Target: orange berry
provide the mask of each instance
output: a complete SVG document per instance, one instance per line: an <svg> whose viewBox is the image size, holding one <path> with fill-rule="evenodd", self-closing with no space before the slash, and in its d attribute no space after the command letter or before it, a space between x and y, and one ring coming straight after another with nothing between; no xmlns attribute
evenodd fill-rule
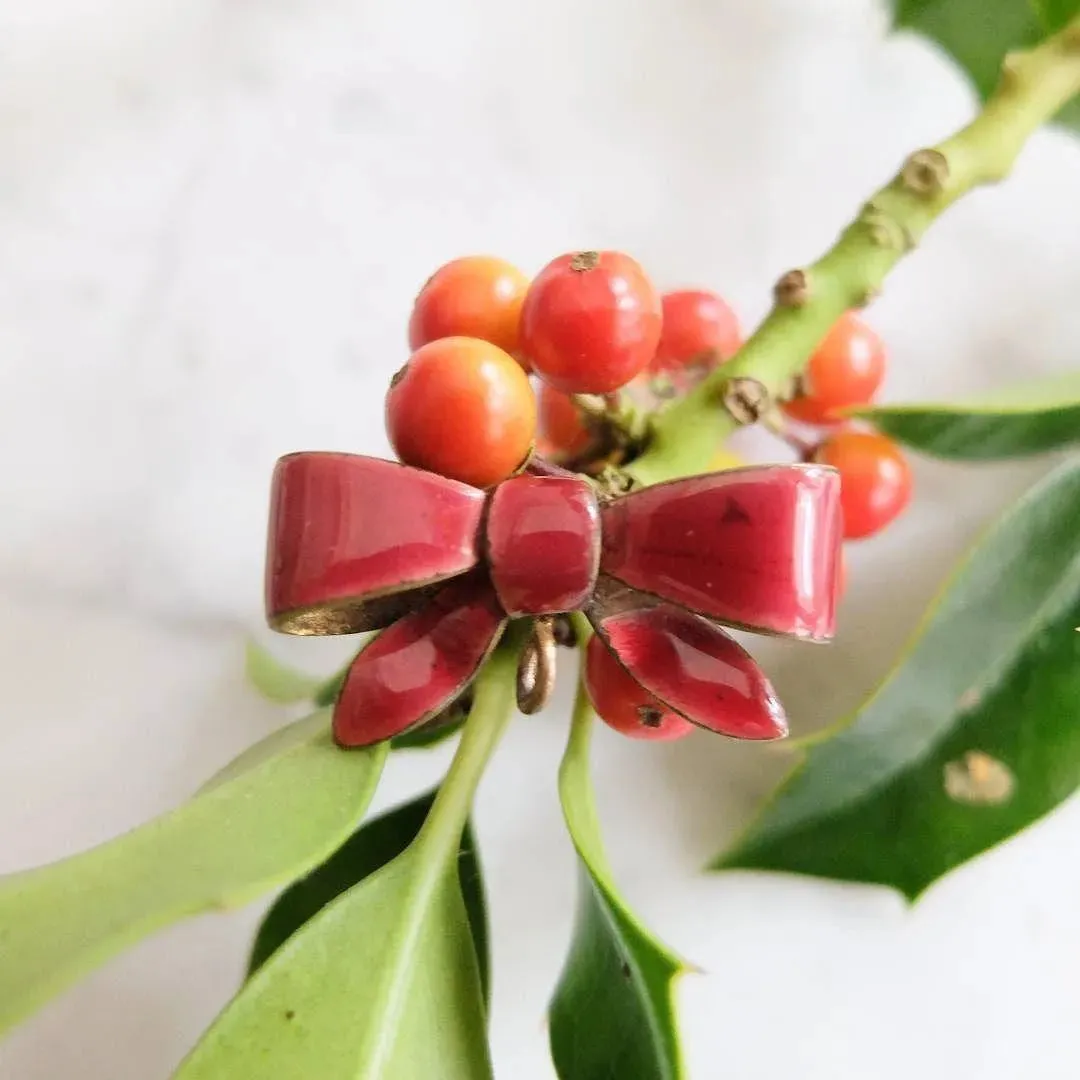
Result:
<svg viewBox="0 0 1080 1080"><path fill-rule="evenodd" d="M549 456L572 458L586 452L593 440L593 436L583 421L580 413L571 396L564 393L545 383L541 383L538 394L538 445L542 445Z"/></svg>
<svg viewBox="0 0 1080 1080"><path fill-rule="evenodd" d="M505 479L520 467L529 453L536 433L536 401L527 375L508 353L488 342L473 338L449 337L430 342L417 350L393 380L386 401L386 424L390 440L401 461L479 487L486 487Z"/></svg>
<svg viewBox="0 0 1080 1080"><path fill-rule="evenodd" d="M803 391L794 399L784 404L784 409L792 418L809 424L824 425L836 423L843 418L836 415L837 411L870 403L884 378L886 366L885 346L879 335L852 313L847 313L838 320L810 358L803 376Z"/></svg>
<svg viewBox="0 0 1080 1080"><path fill-rule="evenodd" d="M436 339L448 337L469 337L485 340L517 358L519 349L519 326L521 309L530 280L523 272L504 260L489 256L468 256L451 261L435 272L422 288L415 301L409 325L409 345L414 350Z"/></svg>
<svg viewBox="0 0 1080 1080"><path fill-rule="evenodd" d="M650 366L651 371L675 371L705 355L713 354L715 364L728 359L741 347L742 339L738 319L730 306L717 294L702 290L678 290L664 294L662 301L663 324L659 345Z"/></svg>
<svg viewBox="0 0 1080 1080"><path fill-rule="evenodd" d="M814 461L835 467L842 477L840 498L844 521L844 535L846 539L864 538L879 532L902 512L910 500L913 482L909 465L898 445L881 433L855 430L844 430L831 435L822 442L812 455Z"/></svg>

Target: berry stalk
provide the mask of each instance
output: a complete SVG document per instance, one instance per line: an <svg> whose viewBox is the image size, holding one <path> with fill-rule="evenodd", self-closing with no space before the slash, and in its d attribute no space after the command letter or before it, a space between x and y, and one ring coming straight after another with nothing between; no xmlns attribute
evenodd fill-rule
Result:
<svg viewBox="0 0 1080 1080"><path fill-rule="evenodd" d="M773 310L732 359L712 373L703 383L656 418L650 446L626 471L640 484L646 485L705 470L718 445L740 425L736 416L722 405L725 387L735 378L757 380L774 399L781 394L840 316L869 301L894 265L915 246L938 215L974 188L1006 178L1028 137L1080 91L1080 15L1057 34L1028 51L1008 54L1003 64L998 87L971 123L935 147L916 151L907 158L898 174L866 203L832 248L808 268L787 272L775 286Z"/></svg>

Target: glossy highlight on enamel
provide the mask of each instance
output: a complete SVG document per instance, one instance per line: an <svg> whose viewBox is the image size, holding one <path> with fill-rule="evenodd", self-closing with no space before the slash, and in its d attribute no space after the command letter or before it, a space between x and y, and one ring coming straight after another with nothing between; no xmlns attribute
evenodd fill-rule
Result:
<svg viewBox="0 0 1080 1080"><path fill-rule="evenodd" d="M467 687L499 638L506 618L484 574L478 573L443 586L428 603L382 632L359 653L349 670L334 710L333 731L337 744L347 748L364 747L395 736L434 717Z"/></svg>
<svg viewBox="0 0 1080 1080"><path fill-rule="evenodd" d="M484 502L484 492L432 473L384 460L344 453L302 452L280 458L273 477L266 572L267 621L277 630L297 634L352 633L386 624L390 609L378 599L459 575L477 565L478 537Z"/></svg>
<svg viewBox="0 0 1080 1080"><path fill-rule="evenodd" d="M600 611L589 614L598 633L635 680L665 706L699 726L718 733L745 740L773 740L787 735L786 717L771 685L753 658L734 639L704 619L668 604L651 607L626 609L606 616Z"/></svg>
<svg viewBox="0 0 1080 1080"><path fill-rule="evenodd" d="M504 609L510 616L546 614L576 610L586 602L595 584L599 562L600 532L599 509L595 493L587 482L575 477L546 477L524 474L501 483L492 494L486 528L487 549L492 581Z"/></svg>
<svg viewBox="0 0 1080 1080"><path fill-rule="evenodd" d="M812 465L769 465L704 475L657 485L614 500L602 509L603 539L601 571L627 585L720 621L755 631L824 640L834 635L838 565L842 536L839 477L835 470Z"/></svg>

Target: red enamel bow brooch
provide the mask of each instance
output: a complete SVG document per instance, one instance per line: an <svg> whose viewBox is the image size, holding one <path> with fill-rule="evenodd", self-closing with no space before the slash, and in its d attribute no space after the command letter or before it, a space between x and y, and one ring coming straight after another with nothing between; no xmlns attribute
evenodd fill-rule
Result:
<svg viewBox="0 0 1080 1080"><path fill-rule="evenodd" d="M583 611L605 645L637 682L668 708L703 728L740 738L769 739L786 735L786 719L768 681L751 656L718 625L821 641L833 634L841 534L838 474L817 464L755 466L672 481L606 500L581 476L527 470L485 491L396 462L342 453L302 452L280 458L273 476L266 579L267 618L273 629L302 636L382 631L355 657L334 708L333 733L342 747L369 746L432 720L468 687L510 618Z"/></svg>

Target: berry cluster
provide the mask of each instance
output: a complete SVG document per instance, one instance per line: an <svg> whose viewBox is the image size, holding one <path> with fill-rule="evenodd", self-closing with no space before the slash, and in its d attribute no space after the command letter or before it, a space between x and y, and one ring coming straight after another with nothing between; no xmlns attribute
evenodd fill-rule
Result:
<svg viewBox="0 0 1080 1080"><path fill-rule="evenodd" d="M417 296L409 325L410 360L394 380L387 402L387 427L400 460L482 487L497 483L519 468L533 448L556 462L582 462L602 450L602 423L589 422L573 395L611 395L625 387L638 402L654 405L661 394L683 391L738 349L742 336L733 310L715 293L685 290L659 295L639 264L627 255L613 251L568 253L553 260L532 280L506 261L486 256L465 257L446 264L429 279ZM528 374L536 381L535 395Z"/></svg>
<svg viewBox="0 0 1080 1080"><path fill-rule="evenodd" d="M416 298L409 325L410 359L393 379L385 406L390 440L401 462L485 489L519 472L534 454L585 472L609 455L614 418L634 405L649 410L688 390L738 351L743 339L736 313L719 295L699 289L659 294L635 259L615 251L583 251L554 258L533 280L502 259L484 256L462 257L443 266L426 282ZM850 313L839 320L816 351L782 408L789 420L822 431L804 450L806 459L834 466L840 474L845 539L855 539L876 533L900 513L910 497L911 475L899 449L882 435L846 424L842 411L871 402L885 374L885 351L879 336ZM596 638L586 648L585 683L598 712L612 727L638 737L664 739L685 735L692 726L652 697Z"/></svg>

